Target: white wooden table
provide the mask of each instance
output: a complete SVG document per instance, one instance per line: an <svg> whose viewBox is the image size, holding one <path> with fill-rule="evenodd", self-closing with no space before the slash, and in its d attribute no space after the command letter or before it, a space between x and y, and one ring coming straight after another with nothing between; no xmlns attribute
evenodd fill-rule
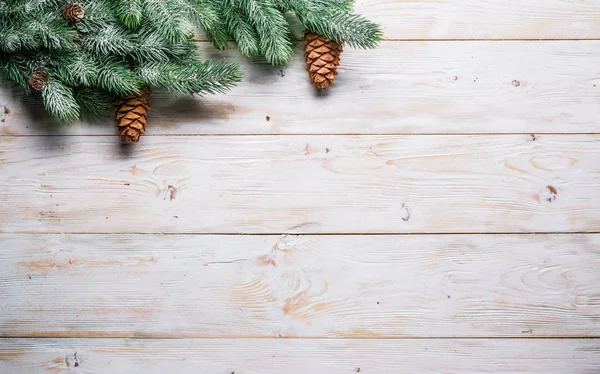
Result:
<svg viewBox="0 0 600 374"><path fill-rule="evenodd" d="M5 88L0 91L0 373L206 373L210 374L465 373L600 373L600 0L424 0L358 0L357 9L385 26L386 39L377 51L344 51L340 75L327 95L315 95L302 68L301 52L287 68L250 64L233 48L217 53L207 42L199 42L207 57L225 56L241 61L246 80L228 95L200 99L155 97L148 133L137 146L122 147L110 123L83 123L68 127L54 128L47 117Z"/></svg>

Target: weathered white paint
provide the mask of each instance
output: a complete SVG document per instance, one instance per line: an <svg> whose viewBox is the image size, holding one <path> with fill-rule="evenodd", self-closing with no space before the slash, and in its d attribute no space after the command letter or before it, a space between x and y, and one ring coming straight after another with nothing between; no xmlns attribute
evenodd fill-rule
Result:
<svg viewBox="0 0 600 374"><path fill-rule="evenodd" d="M311 86L301 60L300 51L288 67L273 67L263 64L252 64L231 48L219 54L207 43L200 43L205 56L216 57L226 56L241 62L245 77L243 82L227 94L194 99L155 92L147 136L170 134L328 134L501 133L587 133L600 131L600 41L513 42L384 42L377 51L358 51L350 49L344 52L341 70L334 86L324 95L318 95ZM41 108L29 100L25 103L19 94L5 88L0 91L0 135L37 135L48 134L113 135L116 131L111 121L63 126L53 126Z"/></svg>
<svg viewBox="0 0 600 374"><path fill-rule="evenodd" d="M600 360L600 346L597 341L581 339L473 340L424 340L296 339L202 339L197 340L111 339L0 339L0 371L4 374L86 373L93 374L117 373L162 374L167 373L190 374L204 373L269 374L295 373L312 374L389 374L406 373L423 374L451 373L472 374L487 373L520 374L556 374L597 373Z"/></svg>
<svg viewBox="0 0 600 374"><path fill-rule="evenodd" d="M597 161L600 139L597 135L508 135L504 136L273 136L149 137L136 146L119 146L117 137L2 137L0 141L2 155L0 189L0 230L7 232L38 233L66 232L79 233L350 233L596 232L600 226L600 165Z"/></svg>
<svg viewBox="0 0 600 374"><path fill-rule="evenodd" d="M222 338L245 337L357 337L366 338L411 337L573 337L600 336L600 235L468 235L334 236L88 235L17 235L1 234L0 287L1 301L0 336L43 337L203 337Z"/></svg>
<svg viewBox="0 0 600 374"><path fill-rule="evenodd" d="M386 38L399 39L534 39L591 39L600 37L600 0L529 0L525 1L499 0L357 0L355 9L359 12L382 24Z"/></svg>

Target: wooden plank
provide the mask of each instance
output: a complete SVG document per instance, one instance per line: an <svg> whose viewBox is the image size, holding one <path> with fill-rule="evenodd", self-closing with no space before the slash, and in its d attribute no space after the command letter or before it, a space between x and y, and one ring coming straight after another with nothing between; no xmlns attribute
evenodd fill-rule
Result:
<svg viewBox="0 0 600 374"><path fill-rule="evenodd" d="M246 77L240 86L225 95L194 99L155 92L147 135L182 134L332 134L497 133L577 133L600 132L600 41L553 41L544 43L526 42L386 42L376 51L358 51L349 49L344 53L342 68L335 85L326 95L318 95L310 85L299 53L288 67L273 67L263 64L251 64L232 49L219 53L206 43L201 43L201 49L208 57L229 57L241 62ZM113 135L116 131L111 121L82 123L71 126L57 126L52 124L39 106L5 88L0 91L0 134L9 135L73 134L80 135Z"/></svg>
<svg viewBox="0 0 600 374"><path fill-rule="evenodd" d="M524 1L502 0L453 0L357 0L355 9L383 25L386 38L401 39L420 39L424 40L441 39L587 39L600 38L600 1L530 0Z"/></svg>
<svg viewBox="0 0 600 374"><path fill-rule="evenodd" d="M150 137L137 146L120 146L115 137L5 137L1 139L0 230L7 232L36 233L69 232L78 233L476 233L531 232L596 232L600 226L600 164L596 161L600 150L600 135L507 135L506 136L274 136Z"/></svg>
<svg viewBox="0 0 600 374"><path fill-rule="evenodd" d="M232 340L213 339L203 340L56 339L0 339L0 370L5 374L28 374L85 372L90 373L128 373L161 374L165 373L194 374L199 373L289 374L312 373L316 374L377 373L454 373L473 374L477 373L554 374L597 373L600 362L600 342L596 340L545 339L509 340L358 340L254 339Z"/></svg>
<svg viewBox="0 0 600 374"><path fill-rule="evenodd" d="M356 338L423 337L600 337L600 234L560 235L463 235L341 236L79 235L26 235L2 234L0 257L0 337L202 337L349 337Z"/></svg>

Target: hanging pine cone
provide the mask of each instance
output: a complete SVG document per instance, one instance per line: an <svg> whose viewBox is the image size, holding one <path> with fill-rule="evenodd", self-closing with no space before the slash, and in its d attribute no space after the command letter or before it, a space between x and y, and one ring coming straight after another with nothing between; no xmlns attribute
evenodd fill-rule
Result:
<svg viewBox="0 0 600 374"><path fill-rule="evenodd" d="M343 49L341 45L324 37L313 33L307 33L305 36L305 50L306 68L309 73L310 79L317 88L324 89L331 85L334 79L334 76L338 74L337 69L340 62L340 55Z"/></svg>
<svg viewBox="0 0 600 374"><path fill-rule="evenodd" d="M148 111L150 110L149 99L150 91L148 87L144 87L139 95L131 95L121 98L116 99L114 103L117 108L116 111L116 125L118 126L119 132L123 140L129 143L138 141L141 135L145 134L145 128L148 118Z"/></svg>
<svg viewBox="0 0 600 374"><path fill-rule="evenodd" d="M43 91L46 87L48 82L47 74L45 72L41 71L34 71L36 72L32 72L28 80L28 83L31 88L35 91L39 92Z"/></svg>
<svg viewBox="0 0 600 374"><path fill-rule="evenodd" d="M77 22L81 21L84 17L85 12L83 7L79 4L75 3L73 3L66 5L63 11L63 18L70 22Z"/></svg>

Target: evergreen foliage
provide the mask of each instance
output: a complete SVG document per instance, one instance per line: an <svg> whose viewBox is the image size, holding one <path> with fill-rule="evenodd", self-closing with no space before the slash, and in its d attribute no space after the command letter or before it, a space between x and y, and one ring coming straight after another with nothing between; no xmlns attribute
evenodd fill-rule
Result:
<svg viewBox="0 0 600 374"><path fill-rule="evenodd" d="M295 42L286 16L293 14L308 31L325 37L339 44L346 44L355 48L371 49L376 47L382 35L380 26L353 12L353 0L202 0L199 6L206 5L215 9L221 21L216 23L207 23L203 25L212 41L217 47L224 47L223 34L228 35L236 41L239 49L247 58L262 55L273 64L286 64L293 54Z"/></svg>
<svg viewBox="0 0 600 374"><path fill-rule="evenodd" d="M236 63L224 61L201 61L194 40L194 30L201 27L210 30L215 43L224 44L228 35L219 29L219 15L214 7L203 5L210 0L81 0L76 3L85 11L83 18L68 20L65 8L73 3L68 0L0 0L0 77L14 82L28 93L39 96L50 114L62 122L76 121L83 112L94 114L103 113L115 97L140 93L143 86L157 86L180 94L215 94L229 89L241 79L241 73ZM30 78L34 72L43 72L47 80L39 92L30 85Z"/></svg>

